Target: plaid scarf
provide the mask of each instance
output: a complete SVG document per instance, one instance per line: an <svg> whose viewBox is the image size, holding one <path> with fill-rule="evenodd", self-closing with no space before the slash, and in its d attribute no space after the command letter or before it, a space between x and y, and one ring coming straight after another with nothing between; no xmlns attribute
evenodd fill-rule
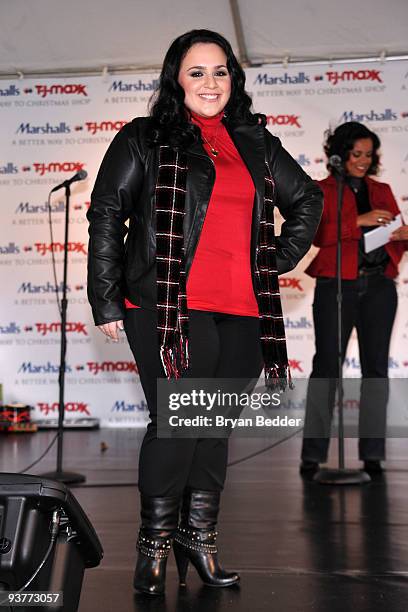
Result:
<svg viewBox="0 0 408 612"><path fill-rule="evenodd" d="M157 304L159 344L162 363L167 377L179 378L188 367L189 363L188 346L188 318L184 258L183 227L187 173L187 155L163 144L159 153L159 168L155 192L156 210ZM259 310L262 349L264 360L265 382L267 387L285 389L287 382L291 385L276 263L274 229L274 197L275 185L268 165L265 161L265 193L256 252L255 276L257 287L256 294Z"/></svg>

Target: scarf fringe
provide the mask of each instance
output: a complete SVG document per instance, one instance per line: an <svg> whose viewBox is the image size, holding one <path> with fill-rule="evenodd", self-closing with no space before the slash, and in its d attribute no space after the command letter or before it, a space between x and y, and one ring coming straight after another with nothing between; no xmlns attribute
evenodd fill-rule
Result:
<svg viewBox="0 0 408 612"><path fill-rule="evenodd" d="M294 386L292 379L289 364L283 365L274 364L274 365L264 368L265 380L265 387L274 391L278 390L283 392L288 388L293 390Z"/></svg>
<svg viewBox="0 0 408 612"><path fill-rule="evenodd" d="M160 355L162 363L166 376L168 379L172 378L179 379L188 368L189 364L188 338L179 334L178 337L174 339L174 343L170 346L161 346L160 351Z"/></svg>

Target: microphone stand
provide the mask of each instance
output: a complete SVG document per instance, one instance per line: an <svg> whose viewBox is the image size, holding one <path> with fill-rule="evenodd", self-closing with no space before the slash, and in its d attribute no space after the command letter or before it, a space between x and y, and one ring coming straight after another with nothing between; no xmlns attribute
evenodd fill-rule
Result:
<svg viewBox="0 0 408 612"><path fill-rule="evenodd" d="M64 398L65 382L66 360L65 362L67 341L66 334L67 310L67 278L68 256L68 235L69 221L70 185L68 181L65 185L65 225L64 248L63 275L63 289L61 303L61 322L60 345L59 388L59 411L57 441L57 460L56 471L42 474L42 476L48 478L67 484L76 484L85 482L85 476L78 473L63 471L63 456L64 422L65 409Z"/></svg>
<svg viewBox="0 0 408 612"><path fill-rule="evenodd" d="M344 458L344 426L343 401L344 397L343 376L342 341L342 278L341 274L342 254L342 243L341 239L342 229L342 214L343 198L345 179L345 171L342 164L338 163L333 167L337 185L337 240L336 263L337 297L337 348L338 370L338 382L337 386L338 398L338 449L339 465L338 469L320 469L314 476L313 480L321 484L341 485L352 484L363 484L371 481L370 476L364 471L353 469L346 469Z"/></svg>

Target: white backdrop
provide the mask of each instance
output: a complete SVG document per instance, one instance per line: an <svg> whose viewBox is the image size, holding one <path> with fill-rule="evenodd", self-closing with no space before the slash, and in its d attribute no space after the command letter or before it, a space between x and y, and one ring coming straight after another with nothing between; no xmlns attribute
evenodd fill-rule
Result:
<svg viewBox="0 0 408 612"><path fill-rule="evenodd" d="M0 231L0 260L3 294L0 311L1 379L5 402L19 401L34 405L34 418L56 416L58 393L59 330L54 281L51 266L51 250L55 251L59 283L62 276L63 216L63 190L53 197L54 240L51 244L47 219L46 202L49 189L82 168L90 174L87 181L73 185L69 243L68 340L66 390L66 412L81 416L96 416L107 426L140 426L146 421L146 407L136 370L124 337L119 344L112 343L95 329L86 297L87 209L91 190L103 153L119 128L135 116L146 114L146 104L156 84L157 74L0 81L0 115L2 122L2 138L0 142L0 189L2 212ZM402 211L408 219L408 99L408 62L322 65L310 67L292 65L288 68L265 66L247 70L247 89L253 94L254 109L267 114L269 129L282 140L285 147L314 179L323 178L326 174L322 145L326 128L350 120L365 122L382 139L383 167L380 179L390 183ZM313 249L293 272L280 279L290 359L294 376L306 377L310 371L313 352L313 330L311 308L314 281L302 273L313 255ZM407 336L408 266L406 256L400 268L398 287L400 302L391 345L390 376L403 378L408 376ZM347 376L359 376L358 348L354 336L349 347L345 370Z"/></svg>

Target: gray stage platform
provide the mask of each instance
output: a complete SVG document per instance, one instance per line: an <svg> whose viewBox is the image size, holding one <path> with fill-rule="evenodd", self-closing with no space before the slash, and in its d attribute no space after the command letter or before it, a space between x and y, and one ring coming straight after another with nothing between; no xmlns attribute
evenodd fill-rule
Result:
<svg viewBox="0 0 408 612"><path fill-rule="evenodd" d="M241 572L241 587L232 589L213 589L202 586L192 567L189 571L188 588L179 589L177 584L174 558L170 556L166 598L150 599L134 593L131 585L135 556L135 544L138 525L137 458L142 432L133 430L102 430L87 432L67 432L65 440L65 468L87 474L87 486L73 489L98 533L106 553L100 568L86 571L79 612L130 612L134 611L177 612L183 611L286 612L406 612L408 608L408 445L406 440L389 439L387 469L384 477L362 487L335 488L303 481L298 474L300 439L296 438L230 468L223 500L219 529L219 542L223 564ZM17 472L42 453L54 434L50 431L33 434L0 435L0 470ZM270 445L271 439L235 439L230 444L230 462ZM357 457L357 440L347 440L347 467L360 467ZM39 473L55 468L53 451L32 473ZM332 444L330 465L336 465L336 440ZM101 453L101 441L109 447ZM110 488L108 482L122 486Z"/></svg>

